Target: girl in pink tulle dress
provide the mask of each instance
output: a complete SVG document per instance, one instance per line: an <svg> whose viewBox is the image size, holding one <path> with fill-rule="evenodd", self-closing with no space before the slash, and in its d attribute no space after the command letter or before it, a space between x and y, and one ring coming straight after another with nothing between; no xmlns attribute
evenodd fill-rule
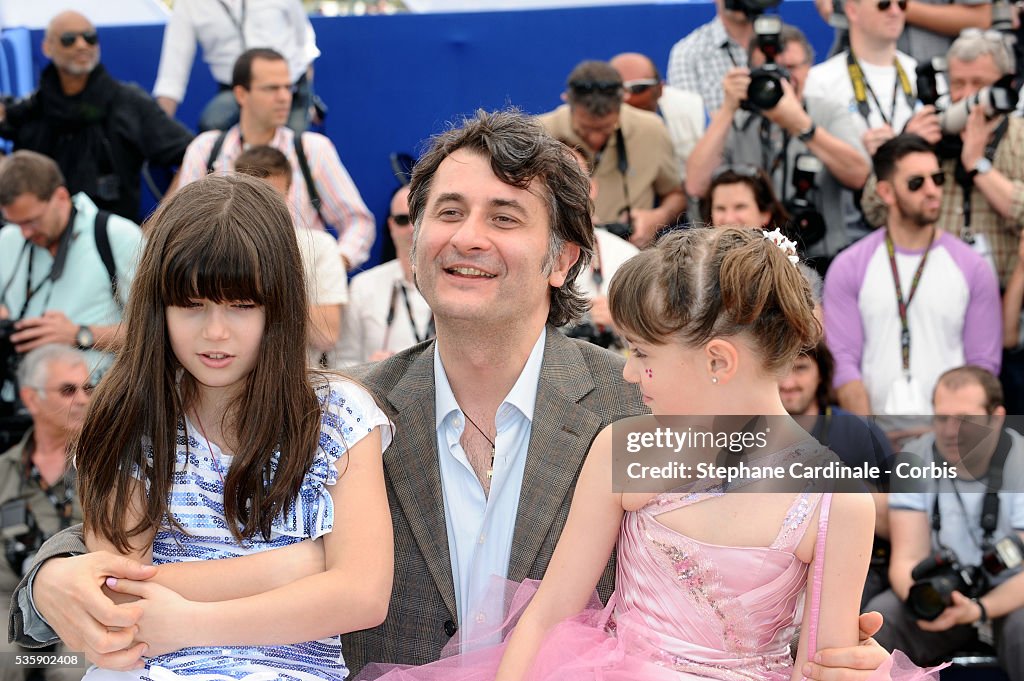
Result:
<svg viewBox="0 0 1024 681"><path fill-rule="evenodd" d="M526 584L511 598L510 622L528 604L505 644L456 655L432 665L392 673L392 679L534 681L609 681L706 679L780 681L799 678L810 651L858 644L858 606L872 544L874 507L868 494L833 494L814 486L798 493L770 492L752 483L741 493L726 494L724 485L710 484L691 492L613 492L612 480L622 456L613 462L613 426L598 435L581 474L565 529L539 589ZM671 234L621 267L611 284L610 305L618 329L629 340L631 355L623 372L626 379L637 384L654 415L758 414L776 417L766 451L779 462L820 454L821 447L788 418L777 391L777 375L789 366L801 348L814 346L820 334L807 283L784 251L758 230L693 230ZM616 591L604 609L591 596L610 554L617 545ZM901 659L887 662L871 678L909 680L928 674ZM795 664L789 646L799 627L800 635ZM678 455L694 464L701 453L685 450Z"/></svg>

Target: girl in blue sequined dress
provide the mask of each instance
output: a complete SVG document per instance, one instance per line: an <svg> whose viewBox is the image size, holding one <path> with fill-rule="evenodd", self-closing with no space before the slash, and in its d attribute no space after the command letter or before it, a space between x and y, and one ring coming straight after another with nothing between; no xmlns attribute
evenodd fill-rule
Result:
<svg viewBox="0 0 1024 681"><path fill-rule="evenodd" d="M109 550L162 566L160 583L109 583L120 592L138 596L144 612L135 639L147 644L146 668L130 672L91 669L88 679L344 679L347 673L337 634L378 625L386 614L393 571L393 542L380 458L392 435L388 421L366 390L342 377L310 373L305 366L306 303L301 261L287 207L262 181L242 177L206 177L181 189L153 216L125 315L128 342L96 393L76 453L88 549ZM184 574L175 564L204 561Z"/></svg>

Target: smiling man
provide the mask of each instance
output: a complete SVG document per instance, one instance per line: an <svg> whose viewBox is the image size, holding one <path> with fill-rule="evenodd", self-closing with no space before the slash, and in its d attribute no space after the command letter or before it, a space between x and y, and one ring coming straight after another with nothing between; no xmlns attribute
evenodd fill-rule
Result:
<svg viewBox="0 0 1024 681"><path fill-rule="evenodd" d="M492 576L518 581L543 577L567 518L577 478L594 436L612 421L643 412L637 388L623 381L623 357L563 335L555 328L582 314L585 302L573 283L594 250L587 179L568 148L546 134L536 121L516 112L480 113L438 137L414 168L409 205L415 229L412 258L416 281L435 314L436 337L380 361L360 377L375 393L395 424L395 438L383 457L395 542L394 586L387 618L382 626L342 636L346 661L353 675L369 662L420 664L436 660L454 635L470 641L474 632L500 626L505 603L486 594ZM97 608L97 574L124 576L126 562L102 553L49 561L35 575L31 594L40 615L103 666L126 667L138 659L138 649L119 654L131 641L131 621L118 621L130 631L112 632L95 624L110 621ZM823 652L833 663L877 667L884 655L876 645ZM34 633L52 635L30 609L16 608L12 622L19 641L44 641ZM41 560L84 550L68 536L54 539L40 554ZM610 560L597 589L606 600L612 590L615 564ZM830 669L828 678L859 679L856 670ZM24 588L16 603L28 603Z"/></svg>

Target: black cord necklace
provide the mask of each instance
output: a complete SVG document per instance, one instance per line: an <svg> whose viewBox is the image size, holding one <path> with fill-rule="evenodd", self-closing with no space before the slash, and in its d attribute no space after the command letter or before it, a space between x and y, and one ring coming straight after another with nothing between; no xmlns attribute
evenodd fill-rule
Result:
<svg viewBox="0 0 1024 681"><path fill-rule="evenodd" d="M491 439L473 419L469 416L467 412L463 411L463 414L470 423L472 424L491 446L491 453L490 464L486 474L489 481L493 476L493 472L495 457L495 441Z"/></svg>

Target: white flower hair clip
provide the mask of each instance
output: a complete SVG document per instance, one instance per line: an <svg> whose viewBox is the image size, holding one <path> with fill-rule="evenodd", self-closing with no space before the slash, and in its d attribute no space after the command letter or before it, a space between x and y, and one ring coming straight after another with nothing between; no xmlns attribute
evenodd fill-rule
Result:
<svg viewBox="0 0 1024 681"><path fill-rule="evenodd" d="M771 231L762 230L765 239L769 240L783 252L791 263L795 266L799 264L799 257L796 243L787 237L777 228Z"/></svg>

